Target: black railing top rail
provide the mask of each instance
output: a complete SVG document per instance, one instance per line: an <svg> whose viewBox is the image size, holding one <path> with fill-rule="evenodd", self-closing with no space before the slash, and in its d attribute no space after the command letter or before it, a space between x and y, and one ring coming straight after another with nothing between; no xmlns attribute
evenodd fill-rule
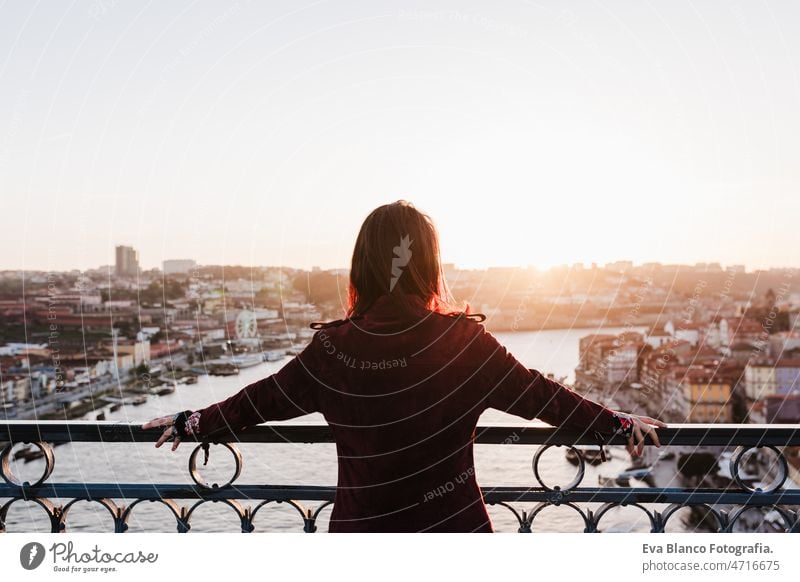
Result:
<svg viewBox="0 0 800 582"><path fill-rule="evenodd" d="M123 442L152 443L158 440L161 431L155 429L143 430L141 424L109 421L34 421L13 420L0 422L0 441L21 442ZM800 446L800 424L674 424L657 430L662 445L715 446ZM597 443L592 432L563 428L557 428L535 423L513 424L482 424L477 427L475 442L479 444L513 444L588 445ZM209 442L271 443L334 443L334 433L328 424L268 423L236 431L216 434L209 438ZM624 445L627 440L618 436L606 443Z"/></svg>

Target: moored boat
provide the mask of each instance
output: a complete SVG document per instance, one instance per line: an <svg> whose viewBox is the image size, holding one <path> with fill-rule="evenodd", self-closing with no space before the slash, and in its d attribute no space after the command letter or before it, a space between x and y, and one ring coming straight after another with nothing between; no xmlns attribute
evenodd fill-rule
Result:
<svg viewBox="0 0 800 582"><path fill-rule="evenodd" d="M577 466L579 463L579 455L583 457L584 461L592 465L598 465L604 462L602 458L601 452L599 447L594 445L575 445L567 449L565 456L570 463ZM606 454L606 460L612 459L612 455L610 449L607 448L605 452Z"/></svg>
<svg viewBox="0 0 800 582"><path fill-rule="evenodd" d="M226 358L226 362L240 369L255 366L263 362L263 358L258 354L239 354Z"/></svg>
<svg viewBox="0 0 800 582"><path fill-rule="evenodd" d="M150 394L154 395L161 396L169 394L174 393L176 389L174 382L173 384L164 384L154 387L150 389Z"/></svg>
<svg viewBox="0 0 800 582"><path fill-rule="evenodd" d="M279 361L283 359L286 355L284 351L280 350L268 350L263 353L263 360L267 362Z"/></svg>
<svg viewBox="0 0 800 582"><path fill-rule="evenodd" d="M212 363L208 365L208 374L220 376L237 375L239 372L239 368L230 363Z"/></svg>

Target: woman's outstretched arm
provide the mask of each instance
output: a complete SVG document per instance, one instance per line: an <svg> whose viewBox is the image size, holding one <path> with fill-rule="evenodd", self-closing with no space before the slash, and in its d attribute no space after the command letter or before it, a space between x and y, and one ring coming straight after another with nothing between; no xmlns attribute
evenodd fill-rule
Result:
<svg viewBox="0 0 800 582"><path fill-rule="evenodd" d="M485 385L485 406L528 419L537 418L554 426L564 426L591 434L597 432L609 435L618 431L629 437L628 450L633 454L642 455L644 443L644 434L648 434L656 445L661 446L654 427L666 427L665 423L653 418L624 413L610 409L577 393L561 383L546 377L538 370L526 368L482 326L476 341L479 350L480 376Z"/></svg>
<svg viewBox="0 0 800 582"><path fill-rule="evenodd" d="M276 373L246 386L235 394L221 401L195 411L184 411L154 419L144 424L142 428L163 428L164 432L155 447L159 447L168 440L173 439L172 451L176 449L182 439L204 440L216 434L231 432L272 420L285 420L319 411L316 396L320 381L319 340L316 333L310 344Z"/></svg>

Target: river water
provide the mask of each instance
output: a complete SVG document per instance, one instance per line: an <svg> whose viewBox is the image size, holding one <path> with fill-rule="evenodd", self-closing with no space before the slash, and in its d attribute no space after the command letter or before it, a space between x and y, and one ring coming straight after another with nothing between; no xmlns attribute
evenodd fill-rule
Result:
<svg viewBox="0 0 800 582"><path fill-rule="evenodd" d="M55 448L56 464L50 482L141 482L190 483L187 467L192 447L185 444L172 454L165 446L157 450L153 446L121 443L70 443ZM239 444L245 463L238 483L335 485L337 475L335 448L333 444ZM173 394L150 398L141 406L125 406L113 413L106 411L106 419L138 423L180 410L201 408L225 398L249 383L276 372L287 360L268 363L242 370L239 375L226 377L202 376L196 385L179 386ZM581 337L598 330L572 329L535 332L497 333L497 338L526 366L572 379L578 359L578 342ZM475 445L476 474L482 486L538 486L530 463L538 446L517 445L511 446ZM193 531L239 531L239 522L234 512L223 503L205 503L195 513L191 521ZM67 522L68 531L114 531L110 516L98 503L79 502L70 510ZM130 531L175 531L175 524L168 509L160 503L141 503L134 510L129 521ZM296 510L284 504L270 504L260 510L255 520L256 531L302 531L302 521ZM538 515L533 527L534 531L559 532L581 532L584 523L571 508L551 506ZM41 508L30 502L17 502L9 509L7 531L48 531L49 525ZM628 507L615 509L602 520L601 527L604 531L649 531L649 525L642 511ZM575 476L575 468L564 459L564 448L553 448L542 458L544 479L551 485L566 485ZM614 476L631 464L624 448L612 447L613 459L597 467L588 466L582 486L598 486L598 475ZM214 446L205 478L212 482L225 482L232 466L226 451ZM516 519L506 508L489 506L489 511L496 531L513 532L518 527ZM18 473L24 478L34 478L43 465L39 460L18 466ZM481 420L485 422L524 422L519 418L489 410ZM330 507L320 515L319 530L326 531ZM290 422L321 422L321 415L310 415ZM514 503L515 509L530 511L534 504ZM596 504L580 504L584 510L598 508ZM605 333L617 333L622 329L606 328ZM680 528L679 520L675 518L673 528ZM183 500L178 503L191 504L191 500ZM62 504L69 500L53 500Z"/></svg>

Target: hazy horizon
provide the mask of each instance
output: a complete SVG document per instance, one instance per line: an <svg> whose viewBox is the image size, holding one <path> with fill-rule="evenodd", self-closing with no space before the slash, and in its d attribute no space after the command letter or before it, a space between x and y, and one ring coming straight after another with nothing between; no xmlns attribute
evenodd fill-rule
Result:
<svg viewBox="0 0 800 582"><path fill-rule="evenodd" d="M309 271L318 268L322 271L349 270L351 266L347 265L324 267L317 265L306 267L288 264L253 264L231 263L224 264L196 262L196 268L250 268L254 269L273 268L285 268ZM799 269L798 265L776 265L764 268L756 267L752 268L742 263L732 263L728 264L717 261L699 261L695 263L663 263L659 261L646 261L638 262L634 261L632 267L636 268L655 263L665 267L676 266L680 267L695 268L699 265L705 265L718 264L723 271L729 268L742 267L749 273L761 270L781 269ZM463 270L514 269L526 270L531 269L544 272L554 269L563 268L571 269L576 268L592 269L592 263L555 264L542 267L534 265L510 265L498 264L466 267L446 261L442 261L444 265L451 265L457 270ZM47 269L31 267L24 269L13 269L0 267L0 272L13 272L17 271L34 272L68 272L76 270L83 271L107 268L114 271L114 261L108 263L82 268ZM142 272L152 270L162 270L162 264L149 266L139 266ZM628 259L611 260L607 263L596 263L597 267L601 269L616 262L624 262ZM189 257L174 257L166 260L194 260Z"/></svg>
<svg viewBox="0 0 800 582"><path fill-rule="evenodd" d="M112 264L115 244L138 248L143 269L159 267L164 259L192 258L201 264L347 268L359 224L375 206L403 198L430 214L440 229L443 261L465 268L605 263L621 260L693 265L698 262L745 265L749 269L796 266L800 136L800 76L797 69L800 37L791 31L800 16L798 3L583 3L563 5L452 3L252 3L130 4L95 0L66 4L5 4L0 10L0 182L6 221L0 236L0 270L82 270Z"/></svg>

